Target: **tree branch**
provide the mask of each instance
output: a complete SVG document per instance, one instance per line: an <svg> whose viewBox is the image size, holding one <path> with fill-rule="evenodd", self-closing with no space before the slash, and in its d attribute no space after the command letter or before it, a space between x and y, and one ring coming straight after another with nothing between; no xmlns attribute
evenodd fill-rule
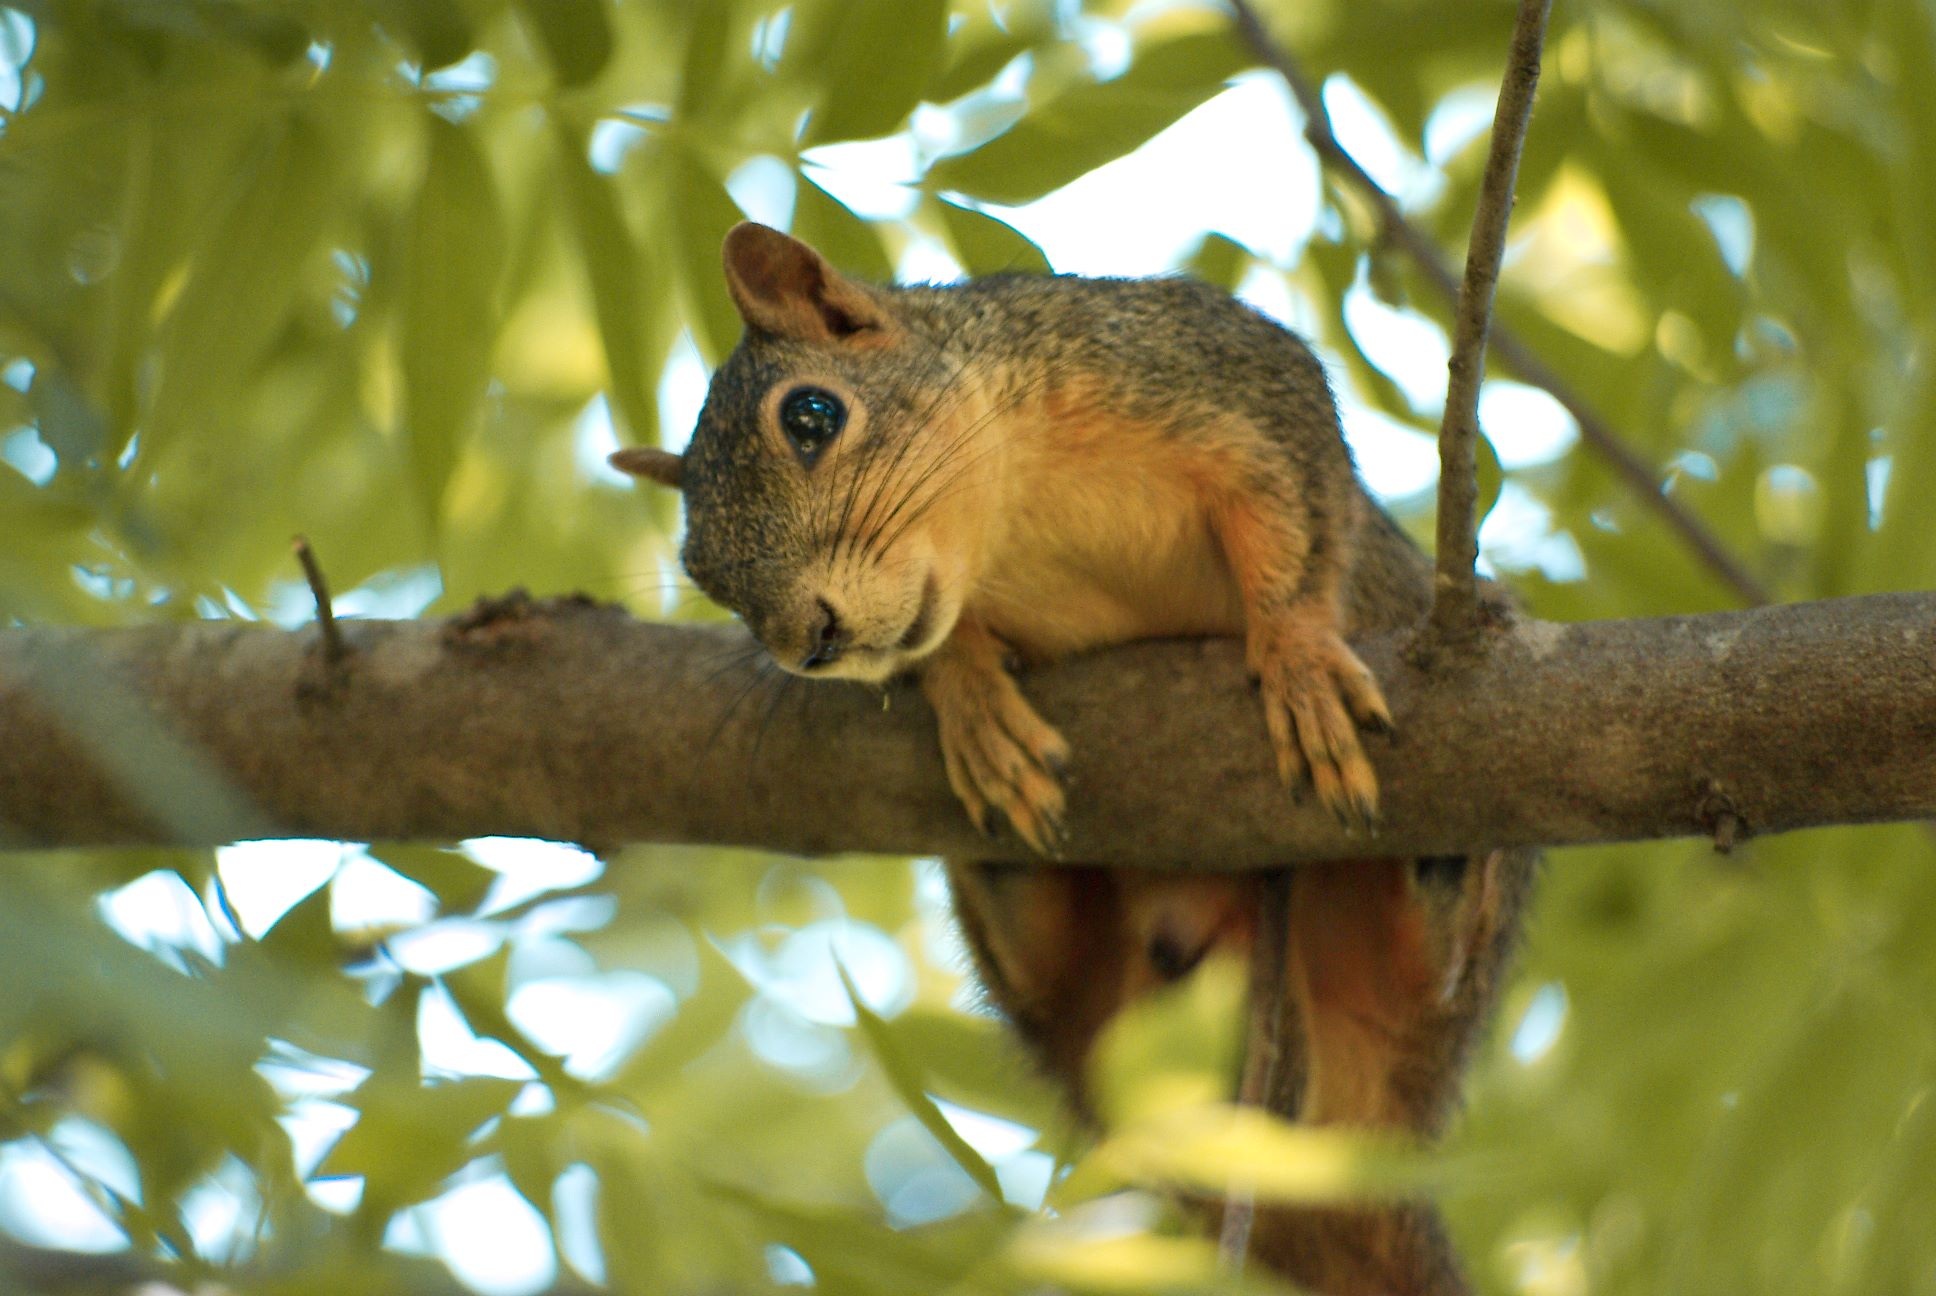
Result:
<svg viewBox="0 0 1936 1296"><path fill-rule="evenodd" d="M341 622L352 653L332 690L304 689L304 663L314 636L228 622L112 630L0 629L0 841L16 847L207 844L260 836L443 840L507 833L607 845L636 841L736 844L794 852L879 851L1027 861L1023 845L974 834L944 781L932 715L911 685L876 692L776 675L737 628L647 625L582 600L495 605L451 622ZM1816 825L1936 816L1936 594L1900 594L1692 617L1560 625L1531 621L1484 633L1476 657L1429 674L1403 651L1404 632L1360 645L1395 709L1399 739L1373 747L1387 819L1377 839L1348 835L1325 812L1281 788L1234 640L1140 642L1029 674L1024 688L1074 744L1071 858L1194 869L1262 867L1293 860L1713 834L1718 791L1744 836Z"/></svg>
<svg viewBox="0 0 1936 1296"><path fill-rule="evenodd" d="M1744 603L1758 605L1773 601L1769 592L1689 508L1661 490L1661 474L1502 321L1493 320L1489 345L1504 366L1526 383L1549 393L1575 420L1582 438L1649 509L1653 510ZM1356 188L1376 212L1383 234L1406 253L1438 295L1450 306L1458 300L1459 284L1434 241L1405 217L1396 202L1336 139L1321 96L1296 59L1270 37L1249 0L1229 0L1241 33L1258 59L1284 79L1306 118L1305 136L1322 162Z"/></svg>
<svg viewBox="0 0 1936 1296"><path fill-rule="evenodd" d="M1486 342L1514 199L1519 160L1530 121L1550 0L1520 0L1507 68L1503 76L1455 314L1455 338L1448 364L1449 380L1439 441L1441 461L1436 534L1436 574L1432 621L1435 631L1463 642L1476 634L1478 628L1476 443L1479 435L1478 404L1485 367Z"/></svg>

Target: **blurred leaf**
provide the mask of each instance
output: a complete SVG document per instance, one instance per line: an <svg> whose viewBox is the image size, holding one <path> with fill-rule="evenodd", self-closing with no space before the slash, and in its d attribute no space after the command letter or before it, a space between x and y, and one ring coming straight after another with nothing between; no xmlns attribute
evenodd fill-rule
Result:
<svg viewBox="0 0 1936 1296"><path fill-rule="evenodd" d="M1028 202L1139 146L1222 89L1225 81L1247 63L1232 34L1220 30L1187 34L1140 50L1131 68L1113 81L1077 86L1032 109L1010 130L972 152L946 159L929 170L925 184L932 190L958 190L988 202L1010 205Z"/></svg>
<svg viewBox="0 0 1936 1296"><path fill-rule="evenodd" d="M613 34L605 0L519 0L520 10L536 30L560 86L568 88L580 86L596 78L610 60L613 47Z"/></svg>
<svg viewBox="0 0 1936 1296"><path fill-rule="evenodd" d="M401 354L410 445L421 498L430 515L435 516L487 382L497 326L496 283L506 244L498 196L487 164L469 130L428 114L424 120L429 139L426 173L410 221L410 251L404 291Z"/></svg>
<svg viewBox="0 0 1936 1296"><path fill-rule="evenodd" d="M1172 1109L1197 1109L1233 1095L1241 1046L1245 973L1237 958L1220 954L1206 961L1193 976L1133 1004L1110 1021L1098 1039L1090 1065L1094 1101L1106 1126L1145 1120Z"/></svg>
<svg viewBox="0 0 1936 1296"><path fill-rule="evenodd" d="M813 246L843 271L872 282L885 283L893 280L893 267L875 227L853 213L830 195L803 172L798 176L792 234Z"/></svg>
<svg viewBox="0 0 1936 1296"><path fill-rule="evenodd" d="M445 1179L472 1160L471 1140L486 1121L501 1116L523 1086L517 1081L478 1077L424 1084L411 1077L373 1077L346 1097L360 1117L327 1154L315 1173L319 1176L362 1175L365 1179L362 1212L375 1219L432 1196Z"/></svg>
<svg viewBox="0 0 1936 1296"><path fill-rule="evenodd" d="M561 127L556 134L558 167L562 175L567 211L577 236L605 350L609 386L615 411L633 443L657 444L659 436L657 404L651 393L648 366L660 357L662 328L655 326L665 313L647 297L648 286L660 275L650 273L625 219L611 180L591 170L583 137Z"/></svg>
<svg viewBox="0 0 1936 1296"><path fill-rule="evenodd" d="M956 258L972 276L1006 273L1048 274L1051 270L1047 258L1031 240L1008 224L990 215L944 199L930 197L928 201L938 216Z"/></svg>
<svg viewBox="0 0 1936 1296"><path fill-rule="evenodd" d="M37 372L30 393L40 438L58 457L61 469L76 469L101 456L108 438L106 423L61 368L44 364Z"/></svg>
<svg viewBox="0 0 1936 1296"><path fill-rule="evenodd" d="M1234 293L1248 271L1253 258L1247 248L1223 235L1213 232L1205 235L1186 263L1190 275Z"/></svg>
<svg viewBox="0 0 1936 1296"><path fill-rule="evenodd" d="M338 195L334 186L336 158L331 138L304 117L295 116L266 125L255 164L237 180L233 197L209 224L163 327L160 349L160 385L155 397L155 416L141 450L152 457L158 437L192 436L192 430L210 423L220 425L256 372L291 309L311 256L326 235ZM107 453L117 457L126 446L113 443Z"/></svg>
<svg viewBox="0 0 1936 1296"><path fill-rule="evenodd" d="M424 70L433 71L455 63L466 57L475 46L475 31L468 7L464 0L372 0L372 5L384 23L400 33L415 50Z"/></svg>
<svg viewBox="0 0 1936 1296"><path fill-rule="evenodd" d="M1505 485L1505 475L1496 448L1482 428L1474 442L1477 494L1475 505L1475 524L1481 527L1496 504Z"/></svg>
<svg viewBox="0 0 1936 1296"><path fill-rule="evenodd" d="M885 1229L878 1220L855 1212L803 1207L770 1198L752 1189L719 1183L711 1191L756 1220L764 1233L803 1255L824 1288L842 1292L926 1292L947 1290L965 1268L987 1255L989 1224L998 1222L1000 1217L970 1217L951 1249L927 1245L923 1237Z"/></svg>
<svg viewBox="0 0 1936 1296"><path fill-rule="evenodd" d="M1064 1100L1048 1079L1033 1067L1001 1023L989 1018L916 1005L885 1024L908 1056L922 1069L923 1090L952 1103L1039 1127L1063 1121Z"/></svg>
<svg viewBox="0 0 1936 1296"><path fill-rule="evenodd" d="M715 102L728 80L728 68L733 54L732 43L738 28L738 0L714 0L709 3L688 6L684 17L688 23L675 112L678 121L691 121L702 118Z"/></svg>
<svg viewBox="0 0 1936 1296"><path fill-rule="evenodd" d="M481 904L497 881L498 875L459 851L403 844L387 844L370 848L372 857L430 890L438 898L440 910L446 914L471 913Z"/></svg>
<svg viewBox="0 0 1936 1296"><path fill-rule="evenodd" d="M887 1079L908 1109L950 1157L995 1202L1003 1201L1002 1188L991 1167L954 1129L929 1096L920 1067L902 1047L888 1024L865 1004L844 965L839 968L841 982L856 1015L857 1024Z"/></svg>
<svg viewBox="0 0 1936 1296"><path fill-rule="evenodd" d="M1246 1189L1263 1200L1289 1202L1330 1202L1416 1190L1416 1174L1400 1177L1401 1148L1368 1132L1293 1124L1255 1107L1220 1105L1173 1109L1113 1131L1091 1155L1135 1182L1213 1194Z"/></svg>
<svg viewBox="0 0 1936 1296"><path fill-rule="evenodd" d="M960 17L947 39L945 64L923 97L934 103L947 103L983 86L1023 53L1054 36L1054 10L1042 0L1024 0L1011 6L998 23L991 8L975 7Z"/></svg>
<svg viewBox="0 0 1936 1296"><path fill-rule="evenodd" d="M293 905L263 934L260 943L265 951L279 961L317 971L335 971L341 967L345 950L335 931L331 915L331 885L325 882Z"/></svg>
<svg viewBox="0 0 1936 1296"><path fill-rule="evenodd" d="M812 112L802 143L806 145L882 136L898 128L919 101L940 63L948 11L947 0L846 0L842 3L797 8L782 68L822 87L819 106Z"/></svg>
<svg viewBox="0 0 1936 1296"><path fill-rule="evenodd" d="M719 254L726 231L745 217L716 175L697 157L673 140L657 153L653 176L665 208L665 219L675 237L675 261L691 325L702 355L712 364L724 358L740 335L741 321L726 290Z"/></svg>
<svg viewBox="0 0 1936 1296"><path fill-rule="evenodd" d="M554 1093L565 1098L578 1094L580 1082L565 1070L561 1059L539 1047L509 1019L506 1008L511 988L509 977L511 946L506 942L490 955L443 974L441 982L473 1034L499 1042L523 1060Z"/></svg>

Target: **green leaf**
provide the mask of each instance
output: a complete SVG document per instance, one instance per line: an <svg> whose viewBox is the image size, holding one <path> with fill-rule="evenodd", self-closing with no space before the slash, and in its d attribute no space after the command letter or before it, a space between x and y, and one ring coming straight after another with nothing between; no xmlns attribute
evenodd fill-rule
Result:
<svg viewBox="0 0 1936 1296"><path fill-rule="evenodd" d="M898 128L917 104L939 65L944 46L948 6L945 0L847 0L839 4L796 7L794 20L798 29L789 39L783 59L783 71L807 78L822 87L820 103L811 115L802 144L810 145L839 140L876 138Z"/></svg>
<svg viewBox="0 0 1936 1296"><path fill-rule="evenodd" d="M694 123L703 118L729 82L731 68L740 51L734 47L735 34L740 28L737 0L709 0L709 3L688 6L684 15L687 23L684 48L679 70L678 93L674 106L676 120Z"/></svg>
<svg viewBox="0 0 1936 1296"><path fill-rule="evenodd" d="M930 197L929 203L939 219L954 254L971 276L1005 273L1049 274L1051 270L1047 257L1028 237L998 218L942 198Z"/></svg>
<svg viewBox="0 0 1936 1296"><path fill-rule="evenodd" d="M1221 234L1213 232L1206 234L1186 262L1190 275L1234 293L1248 272L1253 260L1249 249Z"/></svg>
<svg viewBox="0 0 1936 1296"><path fill-rule="evenodd" d="M475 46L475 31L472 17L462 0L376 0L375 6L380 21L397 32L413 47L424 70L431 71L453 64L468 56Z"/></svg>
<svg viewBox="0 0 1936 1296"><path fill-rule="evenodd" d="M557 161L563 182L566 211L577 237L606 355L609 389L615 411L632 441L654 445L659 440L658 409L652 394L651 365L664 354L664 312L647 291L662 276L655 262L649 267L626 222L613 180L594 171L588 163L584 136L560 124L555 135Z"/></svg>
<svg viewBox="0 0 1936 1296"><path fill-rule="evenodd" d="M64 369L52 364L44 364L38 370L28 396L38 425L39 438L56 454L61 470L76 469L101 455L108 437L107 426L101 415L75 385Z"/></svg>
<svg viewBox="0 0 1936 1296"><path fill-rule="evenodd" d="M635 1055L626 1061L610 1085L613 1089L646 1101L676 1084L688 1066L727 1036L753 989L742 974L708 939L696 943L700 982L697 991L681 1003L673 1019L651 1037Z"/></svg>
<svg viewBox="0 0 1936 1296"><path fill-rule="evenodd" d="M1499 499L1505 480L1505 473L1493 443L1482 431L1475 441L1475 453L1477 496L1475 504L1475 528L1481 526Z"/></svg>
<svg viewBox="0 0 1936 1296"><path fill-rule="evenodd" d="M417 488L428 515L434 518L487 382L497 329L496 283L503 264L506 241L498 195L486 161L470 131L434 115L426 115L429 145L426 173L409 222L409 260L405 276L401 345L407 423Z"/></svg>
<svg viewBox="0 0 1936 1296"><path fill-rule="evenodd" d="M577 87L594 79L610 61L613 49L613 34L605 0L518 0L527 21L535 28L561 88Z"/></svg>
<svg viewBox="0 0 1936 1296"><path fill-rule="evenodd" d="M505 1008L510 993L509 974L511 945L507 942L491 955L445 974L440 981L474 1034L502 1043L535 1071L539 1079L559 1094L569 1095L578 1092L581 1083L565 1069L560 1058L539 1048L509 1018Z"/></svg>
<svg viewBox="0 0 1936 1296"><path fill-rule="evenodd" d="M1009 130L974 151L947 159L930 169L925 182L930 189L959 191L990 202L1012 206L1032 201L1135 149L1224 88L1226 80L1248 62L1232 34L1221 30L1191 33L1139 51L1129 70L1113 81L1078 85L1032 109Z"/></svg>
<svg viewBox="0 0 1936 1296"><path fill-rule="evenodd" d="M758 1223L760 1233L799 1251L815 1272L818 1290L857 1293L920 1293L954 1291L964 1269L981 1257L989 1257L998 1238L989 1234L1006 1222L992 1215L971 1216L961 1222L969 1231L953 1255L926 1243L924 1236L885 1229L878 1219L854 1210L799 1205L744 1187L714 1181L710 1186L713 1194L741 1209Z"/></svg>
<svg viewBox="0 0 1936 1296"><path fill-rule="evenodd" d="M379 1073L352 1092L346 1100L359 1111L359 1119L329 1151L315 1173L320 1177L362 1174L366 1179L362 1210L375 1219L430 1197L447 1177L473 1159L472 1138L486 1121L502 1116L524 1085L519 1081L479 1077L425 1084L412 1077L393 1077Z"/></svg>
<svg viewBox="0 0 1936 1296"><path fill-rule="evenodd" d="M228 412L248 388L290 312L311 257L322 243L341 197L335 187L337 158L331 137L302 117L293 117L266 128L257 164L238 182L232 200L209 225L163 328L154 416L141 446L144 457L196 427L226 424ZM108 446L109 456L120 454L124 445Z"/></svg>
<svg viewBox="0 0 1936 1296"><path fill-rule="evenodd" d="M948 38L945 65L927 89L924 97L934 103L947 103L985 85L1017 57L1054 37L1054 9L1042 0L1010 5L1010 10L998 24L991 9L976 7L960 18Z"/></svg>
<svg viewBox="0 0 1936 1296"><path fill-rule="evenodd" d="M260 943L265 951L280 961L320 972L334 973L340 970L345 951L334 930L331 914L331 885L327 881L290 908L263 934Z"/></svg>
<svg viewBox="0 0 1936 1296"><path fill-rule="evenodd" d="M851 212L802 172L798 177L792 233L812 245L843 271L874 282L886 283L893 279L893 268L878 232L874 226Z"/></svg>
<svg viewBox="0 0 1936 1296"><path fill-rule="evenodd" d="M725 288L719 251L728 230L745 217L714 173L687 146L669 139L655 157L653 172L664 200L665 220L675 236L675 264L687 309L687 316L702 355L714 365L724 358L740 335L742 323Z"/></svg>
<svg viewBox="0 0 1936 1296"><path fill-rule="evenodd" d="M1001 1186L992 1167L954 1130L928 1093L922 1068L903 1048L889 1024L864 1003L844 965L838 965L840 978L855 1012L859 1028L892 1088L923 1127L984 1192L997 1202L1003 1201Z"/></svg>
<svg viewBox="0 0 1936 1296"><path fill-rule="evenodd" d="M440 910L446 914L469 913L481 905L499 876L461 852L425 846L390 844L370 847L370 856L430 890L438 898Z"/></svg>

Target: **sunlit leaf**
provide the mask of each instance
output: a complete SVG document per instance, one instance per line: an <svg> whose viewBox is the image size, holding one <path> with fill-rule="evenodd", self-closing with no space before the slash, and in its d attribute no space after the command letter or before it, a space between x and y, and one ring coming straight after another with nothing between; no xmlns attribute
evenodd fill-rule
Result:
<svg viewBox="0 0 1936 1296"><path fill-rule="evenodd" d="M809 78L821 87L821 101L809 120L804 143L877 137L897 128L914 107L940 64L948 6L945 0L850 0L843 4L808 7L795 14L796 32L790 36L784 65L797 75Z"/></svg>
<svg viewBox="0 0 1936 1296"><path fill-rule="evenodd" d="M365 1177L364 1210L376 1215L424 1200L435 1192L443 1180L472 1158L471 1140L486 1121L502 1115L522 1086L518 1081L473 1076L429 1085L412 1078L384 1078L365 1083L346 1099L360 1113L357 1122L331 1149L316 1172L321 1176L360 1175Z"/></svg>
<svg viewBox="0 0 1936 1296"><path fill-rule="evenodd" d="M1050 273L1048 260L1038 247L1022 233L998 218L948 200L936 198L930 200L956 256L970 275L1009 273Z"/></svg>
<svg viewBox="0 0 1936 1296"><path fill-rule="evenodd" d="M563 181L566 210L578 239L603 342L613 404L633 441L650 445L658 441L658 409L650 391L649 365L658 359L657 348L663 347L663 307L647 294L656 273L648 275L648 263L628 227L611 180L592 171L585 154L585 140L562 128L557 135L557 162Z"/></svg>
<svg viewBox="0 0 1936 1296"><path fill-rule="evenodd" d="M741 332L741 322L728 294L720 266L720 249L725 233L744 216L717 176L686 148L671 143L657 154L652 172L657 183L664 185L665 220L674 239L675 264L691 324L703 355L710 361L722 360Z"/></svg>
<svg viewBox="0 0 1936 1296"><path fill-rule="evenodd" d="M434 70L456 63L468 55L474 47L475 31L472 19L464 0L376 0L372 6L385 24L403 36L412 45L424 70Z"/></svg>
<svg viewBox="0 0 1936 1296"><path fill-rule="evenodd" d="M853 1007L861 1034L902 1102L954 1162L992 1199L1002 1201L1002 1190L991 1166L952 1127L928 1094L920 1068L895 1037L890 1025L865 1004L844 966L840 970L841 980Z"/></svg>
<svg viewBox="0 0 1936 1296"><path fill-rule="evenodd" d="M893 267L883 246L879 232L867 222L856 216L803 173L798 177L792 233L815 248L846 272L874 282L887 282L893 278Z"/></svg>
<svg viewBox="0 0 1936 1296"><path fill-rule="evenodd" d="M424 118L429 148L425 174L411 218L401 346L409 439L420 495L433 514L441 501L488 378L497 320L496 281L503 257L505 238L496 187L485 159L469 130L432 115Z"/></svg>
<svg viewBox="0 0 1936 1296"><path fill-rule="evenodd" d="M250 171L237 178L232 199L209 226L162 327L155 415L142 450L152 454L156 437L174 438L211 421L220 422L252 379L288 315L311 257L325 236L336 199L334 140L307 119L298 115L267 125ZM118 456L125 447L114 443L108 452Z"/></svg>
<svg viewBox="0 0 1936 1296"><path fill-rule="evenodd" d="M928 171L927 182L932 189L961 191L986 201L1007 204L1026 203L1133 149L1218 92L1245 61L1233 36L1224 31L1190 33L1142 50L1132 68L1113 81L1078 86L1033 108L1012 128L976 150L943 161Z"/></svg>
<svg viewBox="0 0 1936 1296"><path fill-rule="evenodd" d="M613 35L605 0L520 0L520 8L538 34L560 85L572 88L593 80L605 67L612 55Z"/></svg>

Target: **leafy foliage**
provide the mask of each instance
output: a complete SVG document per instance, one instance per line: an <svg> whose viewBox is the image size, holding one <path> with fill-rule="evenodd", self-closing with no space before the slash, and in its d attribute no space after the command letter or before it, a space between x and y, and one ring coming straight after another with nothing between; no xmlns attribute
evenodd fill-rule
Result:
<svg viewBox="0 0 1936 1296"><path fill-rule="evenodd" d="M613 435L657 440L688 357L717 360L737 333L715 264L720 236L746 205L779 213L845 267L879 277L914 253L983 272L1051 263L998 207L1035 199L1134 149L1218 93L1247 63L1213 6L1006 0L183 0L16 0L0 9L0 617L11 623L306 617L286 538L312 536L350 613L441 611L514 584L627 599L645 615L707 616L672 578L671 505L641 498L597 466ZM629 849L603 866L553 850L532 874L490 843L464 849L285 849L10 858L1 879L0 1227L32 1234L18 1185L75 1185L152 1271L275 1291L444 1290L436 1255L474 1279L487 1235L434 1207L490 1183L515 1194L546 1259L522 1290L583 1275L625 1290L1222 1291L1205 1246L1126 1188L1237 1175L1297 1196L1408 1180L1420 1167L1272 1127L1231 1133L1179 1098L1215 1090L1215 988L1124 1027L1111 1136L1087 1155L990 1020L969 1012L928 869L893 860L783 861L709 850ZM1930 586L1936 560L1915 502L1936 493L1936 260L1927 225L1936 205L1936 15L1918 0L1610 2L1556 12L1501 315L1664 472L1663 483L1787 598ZM1552 863L1520 976L1452 1146L1429 1166L1481 1284L1495 1292L1935 1292L1936 846L1921 827L1892 827L1760 841L1729 862L1684 843L1561 853ZM1497 77L1511 5L1281 4L1299 58L1384 121L1407 210L1448 249L1462 248L1482 155L1461 111ZM1502 500L1522 521L1487 550L1542 615L1615 618L1718 606L1726 592L1588 452L1570 449L1504 462ZM1441 322L1447 313L1350 192L1334 190L1288 265L1212 229L1186 260L1218 283L1290 292L1353 404L1418 432L1430 428L1359 307ZM904 133L914 165L896 218L850 210L830 146ZM587 997L623 1007L602 1047L577 1046L550 1029ZM241 888L309 876L252 908ZM375 889L394 901L373 919L353 913ZM1421 529L1426 499L1390 503Z"/></svg>

